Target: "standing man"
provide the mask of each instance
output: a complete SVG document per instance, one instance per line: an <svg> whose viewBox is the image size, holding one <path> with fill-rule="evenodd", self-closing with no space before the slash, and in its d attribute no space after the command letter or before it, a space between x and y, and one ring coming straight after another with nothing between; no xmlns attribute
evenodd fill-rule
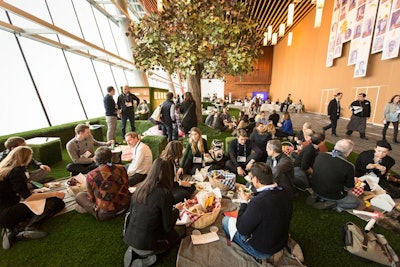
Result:
<svg viewBox="0 0 400 267"><path fill-rule="evenodd" d="M116 140L116 136L117 116L117 111L116 104L113 97L115 94L115 90L112 86L108 86L107 89L108 94L104 97L103 103L104 103L105 112L107 127L107 141L114 140Z"/></svg>
<svg viewBox="0 0 400 267"><path fill-rule="evenodd" d="M340 112L341 108L340 105L340 101L344 93L338 92L335 96L329 103L328 107L327 114L331 122L330 124L324 127L323 128L323 132L325 135L325 131L331 128L332 128L332 136L338 137L337 133L336 135L337 120L338 120L340 116Z"/></svg>
<svg viewBox="0 0 400 267"><path fill-rule="evenodd" d="M173 101L173 93L169 91L166 95L166 99L161 105L161 119L162 129L163 135L167 135L168 141L169 142L173 140L177 140L177 136L173 135L173 126L176 122L175 117L175 105Z"/></svg>
<svg viewBox="0 0 400 267"><path fill-rule="evenodd" d="M358 94L358 99L352 102L350 106L350 110L352 110L352 114L351 119L347 126L347 130L346 135L349 136L354 132L352 131L358 131L360 134L360 138L363 139L368 140L368 139L365 134L366 128L366 122L370 116L371 110L371 105L370 101L365 99L367 94L363 93L359 93L361 94Z"/></svg>
<svg viewBox="0 0 400 267"><path fill-rule="evenodd" d="M126 165L127 171L129 178L129 186L133 186L143 181L147 176L151 168L153 160L151 150L148 145L140 141L138 134L134 132L128 132L125 136L126 141L132 151L132 156L130 164Z"/></svg>
<svg viewBox="0 0 400 267"><path fill-rule="evenodd" d="M358 208L363 202L350 192L354 185L355 170L354 165L347 160L347 158L353 149L354 145L353 141L346 139L337 141L332 152L319 154L316 158L313 167L313 174L311 180L311 185L313 190L324 202L319 202L317 207L322 209L330 207L336 206L336 210L340 212L346 209L351 209Z"/></svg>
<svg viewBox="0 0 400 267"><path fill-rule="evenodd" d="M126 123L128 119L129 119L131 126L131 131L135 132L135 121L134 108L139 105L140 101L139 98L134 95L135 94L130 93L129 86L125 85L123 89L123 93L119 95L118 100L118 109L120 110L121 114L121 123L122 137L123 139L126 133ZM136 101L136 105L135 105L134 101Z"/></svg>

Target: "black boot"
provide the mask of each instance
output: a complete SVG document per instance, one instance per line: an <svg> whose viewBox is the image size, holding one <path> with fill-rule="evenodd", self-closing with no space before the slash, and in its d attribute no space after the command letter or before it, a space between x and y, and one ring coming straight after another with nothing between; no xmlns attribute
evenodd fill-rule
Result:
<svg viewBox="0 0 400 267"><path fill-rule="evenodd" d="M368 139L365 134L366 133L360 133L360 138L365 140L369 140Z"/></svg>

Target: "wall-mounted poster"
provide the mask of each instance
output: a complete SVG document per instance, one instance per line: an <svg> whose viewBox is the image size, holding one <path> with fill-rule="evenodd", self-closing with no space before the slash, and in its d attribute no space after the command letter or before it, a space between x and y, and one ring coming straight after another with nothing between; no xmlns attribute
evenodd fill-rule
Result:
<svg viewBox="0 0 400 267"><path fill-rule="evenodd" d="M374 34L371 52L372 54L380 52L383 50L384 42L385 37L389 27L389 19L391 7L391 1L389 0L380 0L379 8L378 10L377 17Z"/></svg>
<svg viewBox="0 0 400 267"><path fill-rule="evenodd" d="M387 33L386 34L382 51L383 51L382 56L382 60L390 59L393 58L398 57L399 52L400 40L400 0L395 0L393 3L390 16L389 23L389 28Z"/></svg>

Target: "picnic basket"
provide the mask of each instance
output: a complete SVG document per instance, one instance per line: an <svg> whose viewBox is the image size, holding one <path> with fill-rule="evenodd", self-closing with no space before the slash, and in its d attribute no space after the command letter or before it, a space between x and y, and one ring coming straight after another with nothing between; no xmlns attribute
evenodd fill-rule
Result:
<svg viewBox="0 0 400 267"><path fill-rule="evenodd" d="M214 188L218 188L222 191L227 191L231 190L233 191L235 190L236 176L234 173L227 173L222 170L216 170L208 172L207 176L209 180L212 187Z"/></svg>
<svg viewBox="0 0 400 267"><path fill-rule="evenodd" d="M215 198L213 203L214 207L212 211L200 214L195 212L190 211L189 208L193 206L194 205L198 204L197 198L187 200L184 205L183 209L181 212L181 218L184 212L185 213L186 213L189 218L189 223L185 226L190 226L197 229L201 229L206 227L214 223L220 212L221 206L220 200L217 198Z"/></svg>
<svg viewBox="0 0 400 267"><path fill-rule="evenodd" d="M282 152L286 154L286 155L290 157L292 153L295 149L293 144L291 142L287 141L284 141L281 143L282 147Z"/></svg>

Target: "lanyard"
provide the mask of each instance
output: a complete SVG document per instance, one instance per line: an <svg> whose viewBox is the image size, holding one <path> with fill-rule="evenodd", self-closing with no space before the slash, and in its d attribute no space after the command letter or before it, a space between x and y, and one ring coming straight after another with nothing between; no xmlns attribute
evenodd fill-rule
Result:
<svg viewBox="0 0 400 267"><path fill-rule="evenodd" d="M246 158L247 155L246 144L242 145L244 146L244 155ZM239 154L239 147L240 145L238 141L237 144L237 156L241 156Z"/></svg>
<svg viewBox="0 0 400 267"><path fill-rule="evenodd" d="M141 143L139 140L135 148L135 161L137 157L136 158L137 153L137 150L139 146Z"/></svg>
<svg viewBox="0 0 400 267"><path fill-rule="evenodd" d="M79 156L81 155L80 145L79 144L78 139L77 141L75 137L75 142L77 147ZM88 151L88 146L87 139L85 139L85 140L86 151L84 152Z"/></svg>

